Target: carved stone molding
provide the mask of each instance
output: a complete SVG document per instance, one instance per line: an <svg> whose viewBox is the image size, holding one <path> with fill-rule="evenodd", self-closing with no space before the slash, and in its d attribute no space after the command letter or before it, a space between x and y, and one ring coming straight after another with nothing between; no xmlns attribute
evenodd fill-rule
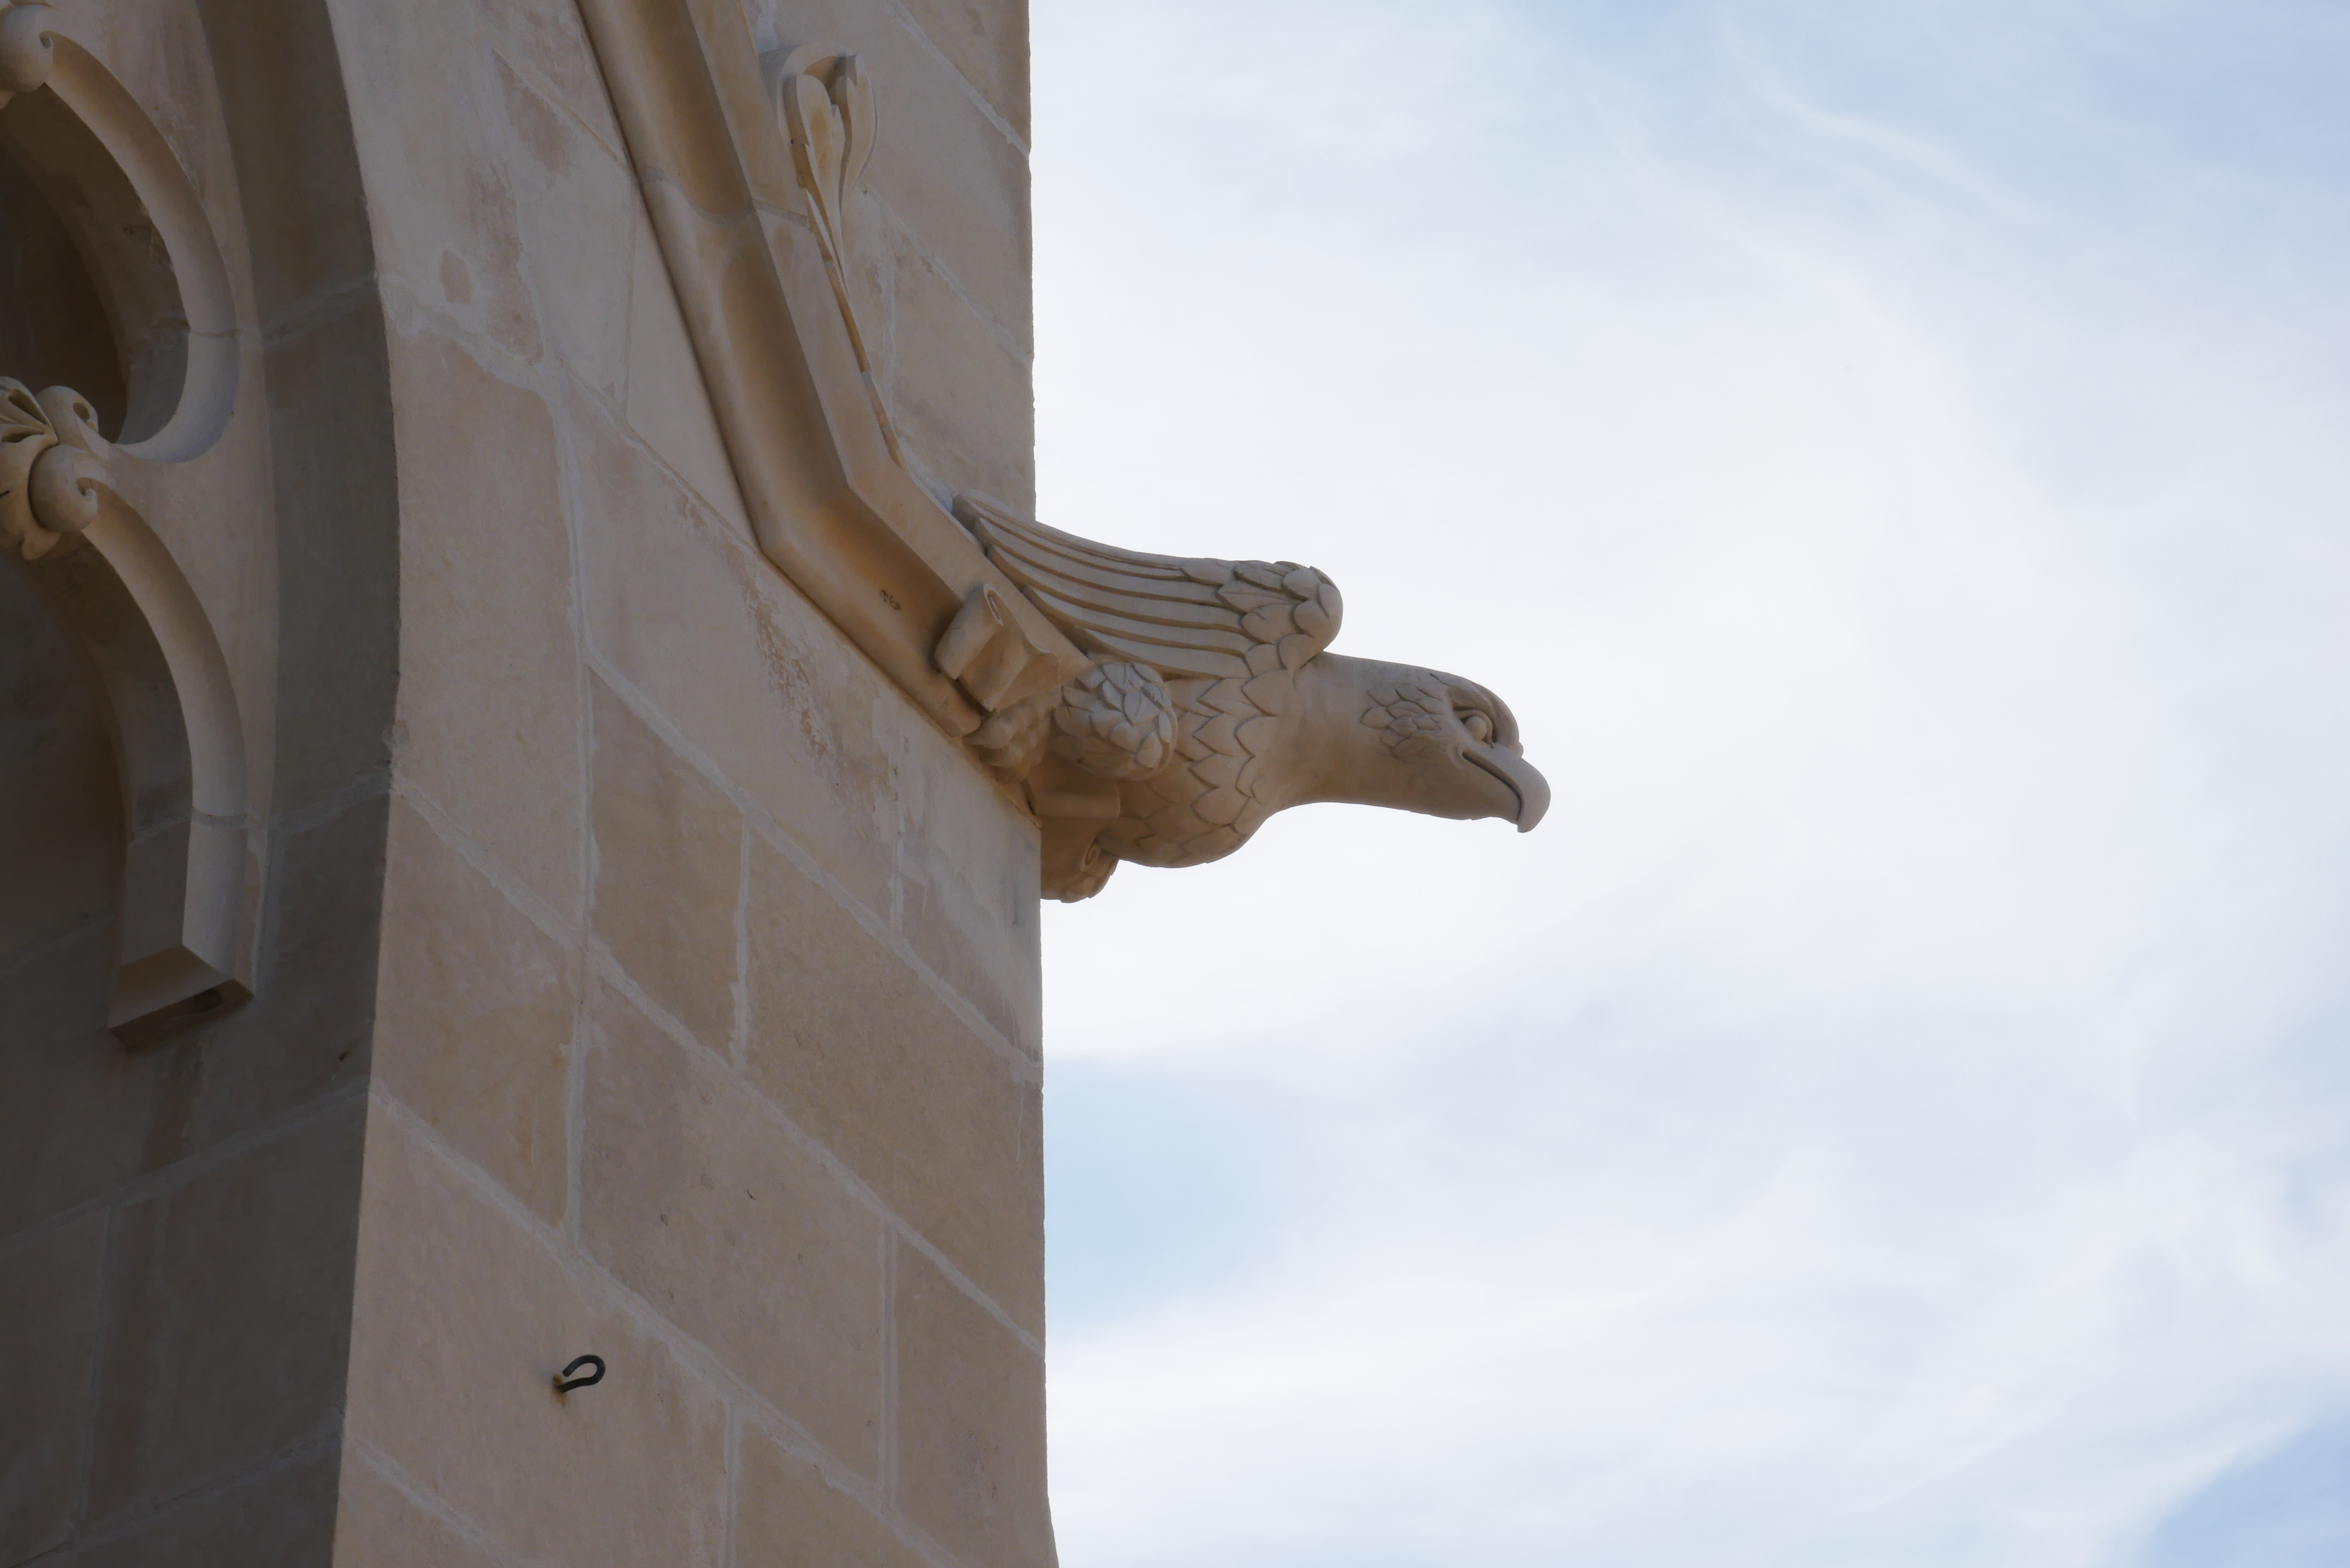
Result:
<svg viewBox="0 0 2350 1568"><path fill-rule="evenodd" d="M130 410L116 442L125 455L147 462L178 462L194 459L216 443L233 408L241 368L234 310L224 262L198 193L164 138L131 94L70 34L51 5L26 2L0 9L0 108L9 109L8 148L44 185L71 192L83 218L86 258L104 294L132 377Z"/></svg>
<svg viewBox="0 0 2350 1568"><path fill-rule="evenodd" d="M50 6L21 3L0 13L0 104L6 147L43 191L70 196L75 244L105 302L107 319L129 370L122 440L106 440L90 400L65 386L36 391L0 368L0 553L15 558L88 653L106 691L125 819L116 972L107 1021L119 1036L136 1044L249 995L256 898L244 725L219 636L181 563L125 492L169 494L173 466L201 457L217 441L234 400L239 357L233 304L219 249L187 174L137 101L93 56L64 33ZM135 468L148 483L124 483Z"/></svg>
<svg viewBox="0 0 2350 1568"><path fill-rule="evenodd" d="M1235 851L1277 810L1311 802L1345 800L1460 819L1500 816L1531 831L1548 807L1548 784L1523 757L1514 716L1487 688L1439 671L1328 653L1344 613L1337 587L1315 568L1295 564L1160 556L1096 544L1018 517L983 498L963 497L957 509L1013 581L1096 662L1070 680L1003 707L972 738L975 750L1006 778L1021 781L1045 827L1045 892L1067 901L1092 896L1122 859L1161 867L1199 865Z"/></svg>
<svg viewBox="0 0 2350 1568"><path fill-rule="evenodd" d="M824 47L796 47L763 61L736 0L582 0L582 6L760 549L949 734L969 736L1000 703L1075 674L1087 661L1064 635L1025 598L901 462L846 282L849 198L875 136L873 97L855 57ZM982 589L982 607L1013 635L991 643L1001 658L1023 651L1028 663L1006 678L995 658L946 669L932 656Z"/></svg>
<svg viewBox="0 0 2350 1568"><path fill-rule="evenodd" d="M167 547L107 482L107 461L118 453L96 432L88 401L65 387L33 394L21 382L0 377L0 543L36 566L33 579L89 652L108 695L126 823L116 979L108 1024L133 1044L155 1036L184 1018L234 1004L250 993L246 952L249 864L244 737L232 682L208 618Z"/></svg>

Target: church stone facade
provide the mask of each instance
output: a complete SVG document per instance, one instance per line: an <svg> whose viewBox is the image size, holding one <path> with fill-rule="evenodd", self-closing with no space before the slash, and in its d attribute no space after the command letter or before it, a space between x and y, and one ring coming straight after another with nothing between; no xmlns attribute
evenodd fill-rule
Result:
<svg viewBox="0 0 2350 1568"><path fill-rule="evenodd" d="M983 717L941 678L904 673L991 572L946 510L966 491L1031 504L1026 44L1022 0L62 0L0 11L0 1563L84 1568L1048 1564L1054 1557L1045 1474L1036 818L957 738ZM558 1395L554 1376L592 1353L602 1381Z"/></svg>

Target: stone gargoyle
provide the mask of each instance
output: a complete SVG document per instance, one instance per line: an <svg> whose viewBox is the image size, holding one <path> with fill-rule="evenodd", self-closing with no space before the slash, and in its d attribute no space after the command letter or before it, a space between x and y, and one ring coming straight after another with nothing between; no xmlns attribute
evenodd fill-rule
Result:
<svg viewBox="0 0 2350 1568"><path fill-rule="evenodd" d="M1525 759L1511 711L1486 688L1441 671L1327 653L1341 624L1340 593L1317 569L1295 564L1162 556L1091 543L965 496L956 510L1002 570L1095 662L1060 686L1003 701L970 740L987 765L1023 786L1043 826L1043 892L1067 902L1096 894L1121 859L1164 868L1199 865L1234 852L1275 812L1306 803L1347 801L1459 819L1503 817L1530 831L1547 809L1548 784ZM970 684L1001 622L980 589L937 647L938 667Z"/></svg>

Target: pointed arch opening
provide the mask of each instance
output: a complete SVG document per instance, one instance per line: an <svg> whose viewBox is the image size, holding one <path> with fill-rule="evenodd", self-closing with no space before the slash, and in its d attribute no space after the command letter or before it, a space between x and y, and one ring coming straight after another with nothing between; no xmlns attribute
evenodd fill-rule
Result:
<svg viewBox="0 0 2350 1568"><path fill-rule="evenodd" d="M0 549L74 640L105 702L120 827L114 978L106 1019L118 1036L137 1044L244 999L250 977L240 973L253 901L244 737L227 664L204 607L167 545L112 483L128 463L186 461L215 441L234 397L235 336L219 252L183 171L138 104L85 50L25 23L21 5L0 22L16 86L0 110ZM0 625L0 656L30 667L42 638L19 603L15 626ZM26 57L45 79L26 87Z"/></svg>

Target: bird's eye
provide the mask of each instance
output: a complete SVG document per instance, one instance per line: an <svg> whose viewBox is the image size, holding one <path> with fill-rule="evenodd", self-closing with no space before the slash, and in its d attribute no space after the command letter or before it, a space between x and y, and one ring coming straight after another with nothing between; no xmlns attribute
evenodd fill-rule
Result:
<svg viewBox="0 0 2350 1568"><path fill-rule="evenodd" d="M1461 722L1471 739L1481 743L1486 743L1492 741L1493 731L1492 722L1488 715L1481 711L1470 711L1461 714Z"/></svg>

